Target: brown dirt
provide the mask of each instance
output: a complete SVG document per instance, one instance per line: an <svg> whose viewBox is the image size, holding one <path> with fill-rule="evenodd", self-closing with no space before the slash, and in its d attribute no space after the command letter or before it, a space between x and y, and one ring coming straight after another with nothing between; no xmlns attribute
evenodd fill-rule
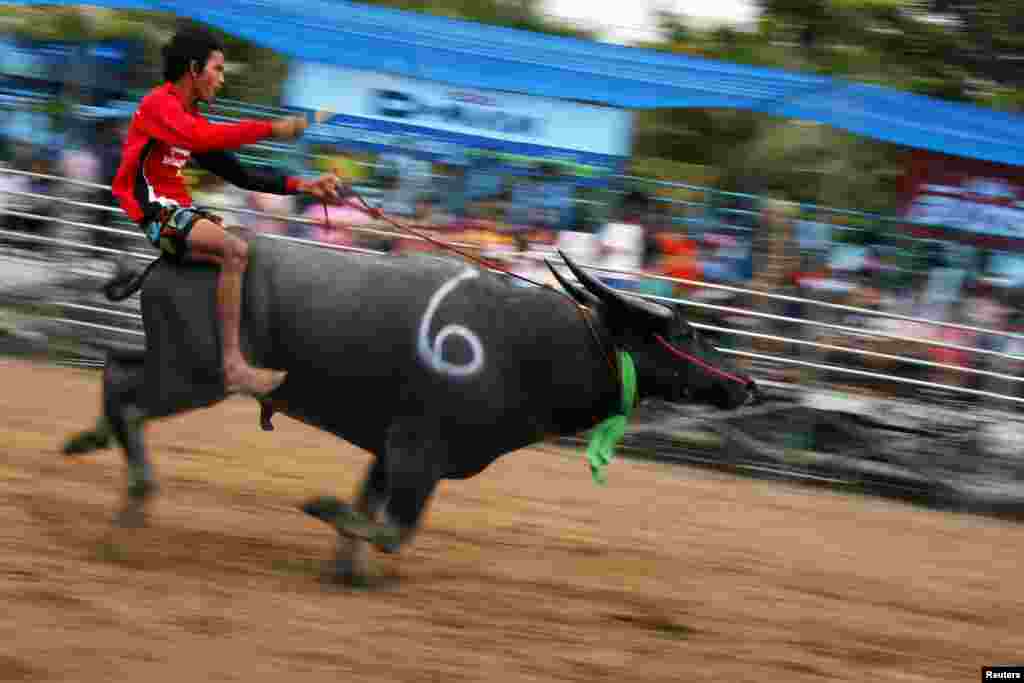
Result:
<svg viewBox="0 0 1024 683"><path fill-rule="evenodd" d="M0 606L0 681L444 681L928 681L973 681L984 664L1020 663L1024 652L1024 596L1019 569L1024 526L777 483L758 482L692 468L614 461L606 489L592 484L580 453L536 448L505 457L472 481L444 483L416 543L397 557L378 557L380 572L401 578L399 585L371 593L326 588L318 582L319 562L333 555L334 533L298 512L296 503L324 492L350 498L369 459L366 454L279 415L274 434L259 431L257 405L243 399L153 425L148 434L163 488L148 529L113 532L109 522L125 479L119 452L70 461L57 455L63 437L94 422L99 400L99 373L4 361L0 451Z"/></svg>

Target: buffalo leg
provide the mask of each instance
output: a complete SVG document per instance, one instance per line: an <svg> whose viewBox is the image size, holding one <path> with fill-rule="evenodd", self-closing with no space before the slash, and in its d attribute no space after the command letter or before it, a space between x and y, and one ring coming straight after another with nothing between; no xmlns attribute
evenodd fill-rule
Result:
<svg viewBox="0 0 1024 683"><path fill-rule="evenodd" d="M393 553L413 538L424 510L439 481L444 453L441 439L431 436L430 428L422 428L414 421L406 422L398 421L390 428L383 452L379 453L368 474L354 509L332 497L325 497L309 501L301 507L307 513L335 526L340 536L332 580L351 585L370 586L369 563L369 545L374 545L386 552Z"/></svg>
<svg viewBox="0 0 1024 683"><path fill-rule="evenodd" d="M385 457L389 478L389 494L385 511L389 522L397 527L399 533L398 542L390 551L395 552L398 548L411 542L419 526L422 515L440 479L443 461L447 454L444 442L431 427L414 423L408 424L396 423L389 431Z"/></svg>
<svg viewBox="0 0 1024 683"><path fill-rule="evenodd" d="M144 378L144 365L142 361L123 361L109 360L104 374L104 410L107 423L124 451L127 468L127 486L124 506L115 519L115 523L121 526L141 526L145 524L145 504L156 491L157 487L151 466L146 455L143 434L145 415L140 404L140 395Z"/></svg>
<svg viewBox="0 0 1024 683"><path fill-rule="evenodd" d="M390 494L390 477L384 458L376 457L371 465L355 505L351 506L332 496L323 496L307 502L300 507L306 513L332 526L338 532L338 544L334 563L325 577L328 581L359 587L367 587L371 584L370 546L374 545L388 552L396 552L399 542L399 532L387 522L384 510Z"/></svg>
<svg viewBox="0 0 1024 683"><path fill-rule="evenodd" d="M67 438L62 448L63 453L68 456L77 456L90 453L94 451L106 448L110 445L113 435L105 416L100 416L92 429L80 431Z"/></svg>
<svg viewBox="0 0 1024 683"><path fill-rule="evenodd" d="M339 539L332 579L350 585L358 585L365 584L371 574L370 555L370 542L354 535L346 535L339 529ZM373 522L387 524L384 509L387 503L390 489L388 471L383 459L378 457L372 463L354 508L356 512ZM397 538L378 546L383 550L394 553L397 549Z"/></svg>
<svg viewBox="0 0 1024 683"><path fill-rule="evenodd" d="M385 540L379 536L372 543L387 553L394 553L413 539L423 512L440 479L442 456L442 441L415 421L407 422L398 421L390 428L383 455L379 455L371 467L354 510L375 525L398 531ZM366 536L347 533L339 527L340 538L335 567L335 580L352 585L370 585L369 546Z"/></svg>

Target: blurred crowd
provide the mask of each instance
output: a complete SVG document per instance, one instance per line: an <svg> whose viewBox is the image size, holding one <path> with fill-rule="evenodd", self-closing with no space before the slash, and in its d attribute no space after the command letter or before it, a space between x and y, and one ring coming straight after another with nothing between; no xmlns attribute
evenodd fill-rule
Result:
<svg viewBox="0 0 1024 683"><path fill-rule="evenodd" d="M1018 395L1019 383L935 366L909 365L893 357L909 357L949 366L969 366L1012 375L1022 375L1022 362L993 355L884 337L853 336L846 330L798 322L801 317L853 329L1024 355L1020 341L995 334L876 316L842 306L1007 332L1022 329L1017 282L1003 273L1008 255L932 241L910 261L880 235L853 244L837 240L834 226L802 216L800 205L777 198L754 198L741 209L714 212L698 202L677 201L633 185L611 186L600 201L582 201L573 180L552 163L541 163L523 173L509 175L456 163L435 163L410 154L382 154L353 176L352 188L396 220L438 240L458 244L495 265L542 283L555 283L543 260L559 250L599 270L606 282L622 290L706 304L748 308L769 316L757 317L702 307L688 307L688 315L697 322L744 331L749 334L708 333L724 346L763 354L779 354L813 364L830 364ZM86 230L54 219L135 231L119 213L103 209L113 205L109 191L97 186L110 184L119 161L124 119L101 119L89 124L90 136L71 137L55 151L22 140L7 140L3 156L6 167L85 181L98 187L70 184L45 178L0 173L0 208L36 216L3 215L3 230L55 240L84 241L105 249L147 250L144 241L112 233ZM196 204L217 207L235 226L343 247L356 247L399 253L438 251L438 246L397 231L392 224L371 218L354 197L342 205L325 206L290 197L242 191L206 173L189 176ZM803 381L814 375L865 390L921 392L921 386L902 387L865 376L831 373L808 365L758 368L759 375L774 374L781 380ZM37 251L82 253L62 242L18 240L7 234L3 243ZM864 356L784 341L783 336L834 346L852 346L884 355ZM698 281L788 296L779 299L697 285ZM72 206L44 198L54 194L80 203ZM91 251L88 258L107 259L113 252ZM805 300L838 305L823 308Z"/></svg>

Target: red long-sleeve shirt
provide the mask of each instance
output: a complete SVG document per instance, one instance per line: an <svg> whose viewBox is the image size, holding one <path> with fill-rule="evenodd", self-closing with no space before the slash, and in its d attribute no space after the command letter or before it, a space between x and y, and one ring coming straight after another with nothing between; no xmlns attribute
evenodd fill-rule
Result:
<svg viewBox="0 0 1024 683"><path fill-rule="evenodd" d="M272 136L271 122L251 120L230 124L217 124L207 121L193 104L192 109L186 109L182 96L171 82L154 89L144 97L132 118L122 152L121 163L113 183L112 192L128 216L137 223L150 218L164 205L191 206L192 201L181 172L191 157L208 170L245 189L280 194L290 194L296 191L297 179L264 170L246 169L227 151Z"/></svg>

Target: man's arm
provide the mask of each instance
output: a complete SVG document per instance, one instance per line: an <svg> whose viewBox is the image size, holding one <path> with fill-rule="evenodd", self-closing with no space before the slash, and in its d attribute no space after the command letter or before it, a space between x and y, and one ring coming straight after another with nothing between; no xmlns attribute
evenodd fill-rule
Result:
<svg viewBox="0 0 1024 683"><path fill-rule="evenodd" d="M251 191L284 195L304 193L326 202L336 202L340 200L339 187L347 194L348 190L345 186L340 186L337 176L333 174L325 174L315 179L309 180L283 174L277 170L243 165L233 153L222 150L193 155L193 159L203 168L217 175L240 188ZM367 212L376 216L378 212L371 210Z"/></svg>
<svg viewBox="0 0 1024 683"><path fill-rule="evenodd" d="M295 194L301 191L302 181L297 177L285 175L274 169L243 165L233 153L221 149L193 155L193 159L204 169L245 190L282 195Z"/></svg>
<svg viewBox="0 0 1024 683"><path fill-rule="evenodd" d="M274 121L250 120L226 124L211 123L202 117L188 113L177 99L171 96L146 100L136 113L137 123L143 133L171 145L187 149L195 154L218 150L236 149L247 144L251 144L270 137L293 138L304 132L306 125L305 119L297 116L280 118Z"/></svg>

